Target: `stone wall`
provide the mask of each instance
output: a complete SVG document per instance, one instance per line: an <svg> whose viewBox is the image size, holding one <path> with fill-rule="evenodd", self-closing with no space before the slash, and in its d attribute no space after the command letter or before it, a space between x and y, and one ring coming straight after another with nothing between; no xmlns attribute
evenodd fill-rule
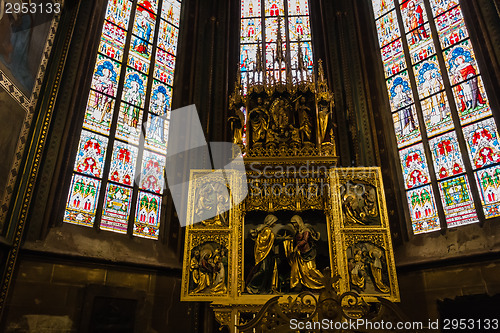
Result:
<svg viewBox="0 0 500 333"><path fill-rule="evenodd" d="M196 332L196 312L197 304L180 302L180 272L168 273L129 267L61 260L57 259L51 260L31 256L21 258L11 290L0 331L5 332L23 332L52 333L93 331L92 324L98 321L99 313L93 313L93 307L98 307L97 299L110 303L102 315L111 322L106 325L113 325L112 319L135 327L135 332ZM120 314L127 311L121 308L128 302L134 302L135 318L120 318Z"/></svg>
<svg viewBox="0 0 500 333"><path fill-rule="evenodd" d="M402 268L398 270L398 278L401 296L401 301L400 305L403 311L413 320L418 320L426 322L430 319L434 320L439 318L438 304L445 300L457 300L464 296L469 296L469 303L474 302L473 296L480 298L484 296L487 298L500 295L500 260L487 260L483 261L467 263L456 263L455 265L441 266L437 264L435 268L417 269ZM472 319L477 311L489 311L494 309L489 308L483 309L469 309ZM500 304L497 304L497 315L500 310ZM482 302L484 307L488 307L487 303Z"/></svg>

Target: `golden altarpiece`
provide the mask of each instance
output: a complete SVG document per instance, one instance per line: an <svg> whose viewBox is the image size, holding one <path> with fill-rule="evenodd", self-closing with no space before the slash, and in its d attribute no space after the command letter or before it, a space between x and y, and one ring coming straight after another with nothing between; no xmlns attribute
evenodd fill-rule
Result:
<svg viewBox="0 0 500 333"><path fill-rule="evenodd" d="M241 148L246 170L246 182L241 182L242 174L226 172L228 192L213 185L222 174L193 170L190 178L181 301L210 301L217 320L234 332L275 330L288 327L287 317L306 320L360 318L367 314L370 302L400 301L380 170L376 168L337 168L333 95L326 82L321 62L319 61L316 75L312 75L300 62L293 72L279 52L274 60L286 69L272 76L263 68L261 59L257 58L257 66L245 82L238 82L230 100L230 124L233 135L233 143ZM195 223L208 209L214 217ZM231 203L239 196L247 192L245 199L236 205Z"/></svg>

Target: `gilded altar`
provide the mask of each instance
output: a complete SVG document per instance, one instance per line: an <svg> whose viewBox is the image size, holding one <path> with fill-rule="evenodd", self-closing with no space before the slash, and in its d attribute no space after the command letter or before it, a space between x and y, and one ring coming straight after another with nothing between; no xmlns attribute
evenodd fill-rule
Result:
<svg viewBox="0 0 500 333"><path fill-rule="evenodd" d="M191 170L189 187L181 301L210 301L219 323L229 326L232 332L253 330L262 321L268 321L269 311L281 312L281 318L320 318L330 311L320 309L342 309L343 317L362 318L370 302L399 302L399 292L380 168L338 168L335 141L334 100L325 79L321 62L314 77L300 62L294 71L285 64L283 73L269 75L257 58L257 69L247 77L247 82L237 82L235 91L230 98L230 123L236 154L243 154L246 171Z"/></svg>

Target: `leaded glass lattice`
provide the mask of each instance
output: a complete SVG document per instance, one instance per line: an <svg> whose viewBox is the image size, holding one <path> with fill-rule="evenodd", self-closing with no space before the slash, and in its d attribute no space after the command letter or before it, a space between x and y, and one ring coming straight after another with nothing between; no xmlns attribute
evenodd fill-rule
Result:
<svg viewBox="0 0 500 333"><path fill-rule="evenodd" d="M249 80L255 80L255 74L258 64L258 54L260 49L260 58L265 71L265 79L274 82L286 79L287 75L284 61L278 61L280 52L291 66L292 77L297 75L299 63L299 47L302 54L302 60L308 72L312 74L313 60L311 25L309 15L309 0L241 0L240 47L240 63L241 83L245 94ZM264 78L256 78L261 82ZM279 46L278 40L282 40Z"/></svg>
<svg viewBox="0 0 500 333"><path fill-rule="evenodd" d="M479 73L479 68L459 0L372 0L374 23L377 33L395 134L413 231L416 234L440 229L439 212L443 211L448 227L477 222L478 217L472 193L481 198L484 216L488 218L500 215L497 190L494 174L500 161L500 148L497 129L488 100L484 83ZM471 180L467 174L472 175L473 169L479 191L470 187ZM429 166L426 161L433 161Z"/></svg>
<svg viewBox="0 0 500 333"><path fill-rule="evenodd" d="M167 146L169 115L171 104L181 10L181 0L109 0L107 7L91 82L90 90L86 104L82 132L64 218L65 222L92 227L97 223L101 229L121 233L131 232L135 236L158 239L164 183L163 176ZM254 12L251 4L246 9L248 13Z"/></svg>

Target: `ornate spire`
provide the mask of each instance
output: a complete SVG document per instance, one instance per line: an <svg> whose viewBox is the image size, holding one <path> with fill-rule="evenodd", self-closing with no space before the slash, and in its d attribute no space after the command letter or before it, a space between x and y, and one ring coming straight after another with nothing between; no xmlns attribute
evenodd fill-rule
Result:
<svg viewBox="0 0 500 333"><path fill-rule="evenodd" d="M261 44L260 39L258 39L257 47L256 62L256 69L254 69L258 72L262 72L264 71L262 55Z"/></svg>
<svg viewBox="0 0 500 333"><path fill-rule="evenodd" d="M304 63L304 59L303 57L301 39L299 35L298 42L298 70L300 74L300 81L303 81L304 79L304 73L307 72L307 69Z"/></svg>
<svg viewBox="0 0 500 333"><path fill-rule="evenodd" d="M325 82L324 70L323 69L322 61L320 58L318 61L318 72L319 80L318 80L320 83Z"/></svg>

